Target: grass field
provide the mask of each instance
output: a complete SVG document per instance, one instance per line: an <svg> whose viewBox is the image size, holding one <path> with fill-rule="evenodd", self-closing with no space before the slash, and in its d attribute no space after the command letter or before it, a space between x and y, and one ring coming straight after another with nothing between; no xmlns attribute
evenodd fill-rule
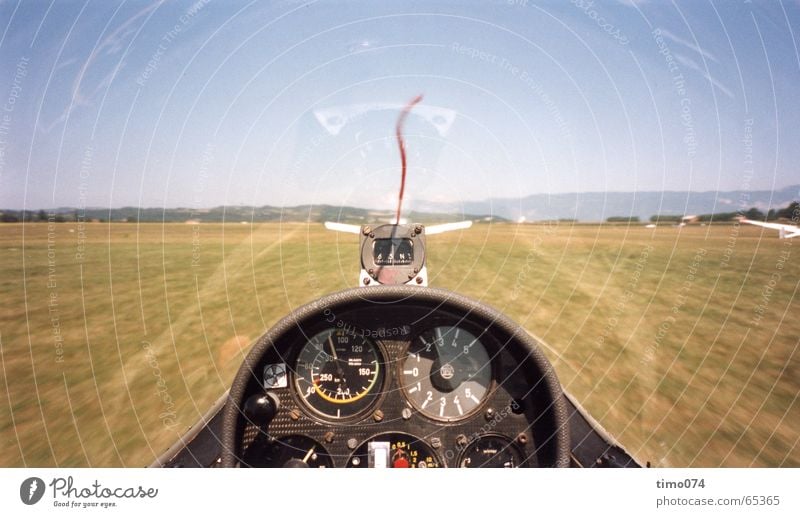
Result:
<svg viewBox="0 0 800 517"><path fill-rule="evenodd" d="M431 285L452 289L497 307L545 341L563 385L639 459L660 466L800 466L800 328L799 311L800 244L752 227L721 226L649 229L603 226L488 225L428 238ZM357 274L357 237L326 232L317 224L199 224L87 224L84 233L73 223L0 224L0 348L0 438L3 452L0 466L144 466L165 449L225 391L250 343L288 311L321 295L355 285Z"/></svg>

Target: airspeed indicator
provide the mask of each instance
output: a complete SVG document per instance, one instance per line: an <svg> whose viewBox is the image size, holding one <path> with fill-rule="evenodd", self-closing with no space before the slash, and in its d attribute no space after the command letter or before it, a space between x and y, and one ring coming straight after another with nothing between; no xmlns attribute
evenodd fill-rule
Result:
<svg viewBox="0 0 800 517"><path fill-rule="evenodd" d="M295 387L299 396L309 408L327 417L336 419L352 417L368 408L379 393L383 383L384 373L381 354L375 344L368 339L342 329L329 329L313 336L304 346L297 357L295 372Z"/></svg>

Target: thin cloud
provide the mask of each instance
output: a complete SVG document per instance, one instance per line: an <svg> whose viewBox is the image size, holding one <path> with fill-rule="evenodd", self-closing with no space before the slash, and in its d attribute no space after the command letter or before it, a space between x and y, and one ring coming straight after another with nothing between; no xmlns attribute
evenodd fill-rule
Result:
<svg viewBox="0 0 800 517"><path fill-rule="evenodd" d="M710 83L728 97L732 99L736 97L733 92L719 81L713 77L697 63L692 59L681 54L674 53L675 60L690 69L697 72Z"/></svg>
<svg viewBox="0 0 800 517"><path fill-rule="evenodd" d="M77 62L77 58L71 58L60 62L55 68L56 71L67 67Z"/></svg>
<svg viewBox="0 0 800 517"><path fill-rule="evenodd" d="M699 46L689 41L679 37L667 30L662 28L660 30L662 35L667 38L674 42L684 46L690 49L706 58L715 62L719 62L713 54Z"/></svg>
<svg viewBox="0 0 800 517"><path fill-rule="evenodd" d="M113 55L119 52L124 46L125 41L136 32L137 28L133 25L137 20L153 11L162 4L164 0L160 0L143 8L124 22L98 44L83 64L73 83L71 100L65 111L50 124L43 129L46 134L61 123L65 122L73 110L79 107L92 106L92 99L99 89L95 88L93 93L84 96L81 86L87 71L101 57ZM115 66L111 76L117 71ZM109 79L107 75L104 80Z"/></svg>

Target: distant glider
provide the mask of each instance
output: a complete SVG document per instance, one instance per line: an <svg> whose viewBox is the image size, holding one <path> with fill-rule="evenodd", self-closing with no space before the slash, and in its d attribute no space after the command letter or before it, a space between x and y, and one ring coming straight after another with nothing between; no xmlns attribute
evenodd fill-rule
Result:
<svg viewBox="0 0 800 517"><path fill-rule="evenodd" d="M800 236L800 227L788 224L772 223L751 220L741 217L738 219L740 223L745 223L763 227L779 231L779 239L787 239Z"/></svg>

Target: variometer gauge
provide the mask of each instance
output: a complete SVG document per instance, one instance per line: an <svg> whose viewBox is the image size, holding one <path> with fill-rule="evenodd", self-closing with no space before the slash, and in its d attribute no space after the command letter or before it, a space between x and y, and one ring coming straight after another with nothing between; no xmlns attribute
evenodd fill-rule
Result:
<svg viewBox="0 0 800 517"><path fill-rule="evenodd" d="M516 468L523 465L524 459L517 447L509 438L501 435L491 434L479 437L466 447L459 460L459 466L463 468Z"/></svg>
<svg viewBox="0 0 800 517"><path fill-rule="evenodd" d="M305 404L316 413L332 419L342 419L355 416L369 408L380 394L385 375L382 356L379 349L371 340L343 329L329 329L314 335L301 349L296 362L294 384L298 395Z"/></svg>
<svg viewBox="0 0 800 517"><path fill-rule="evenodd" d="M440 420L451 421L468 417L479 409L489 390L492 380L491 362L487 350L477 337L463 328L451 326L439 326L423 332L415 338L409 346L407 356L401 366L400 376L405 394L414 407L429 417Z"/></svg>

